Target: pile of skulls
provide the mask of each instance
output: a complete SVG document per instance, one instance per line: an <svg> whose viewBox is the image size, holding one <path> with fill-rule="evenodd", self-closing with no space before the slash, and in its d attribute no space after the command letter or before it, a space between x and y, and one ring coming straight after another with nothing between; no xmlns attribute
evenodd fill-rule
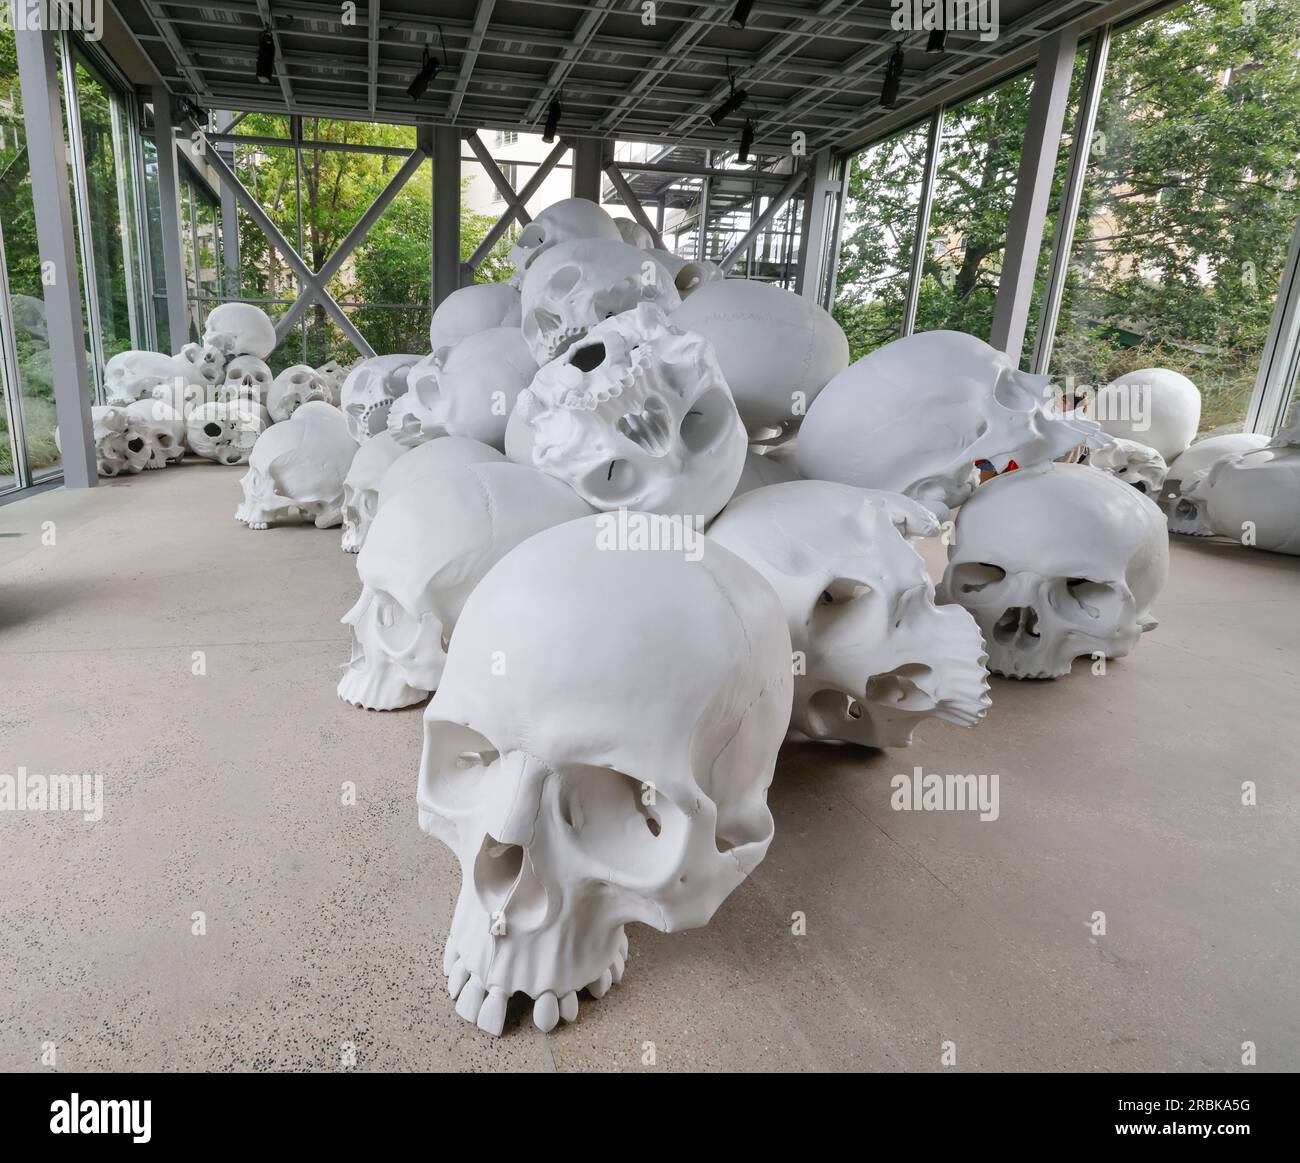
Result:
<svg viewBox="0 0 1300 1163"><path fill-rule="evenodd" d="M502 1032L511 995L525 994L543 1031L577 1016L580 990L601 998L625 973L630 921L669 931L701 926L764 857L774 831L766 795L784 739L902 748L928 719L972 727L989 709L989 669L1014 677L1065 675L1078 655L1124 656L1146 628L1166 570L1165 520L1153 501L1110 471L1061 461L1104 443L1098 423L1060 407L1046 378L1024 374L986 343L948 331L909 337L849 365L848 341L832 317L806 298L663 252L648 231L576 198L542 211L518 237L512 283L463 287L433 313L429 352L363 359L342 382L339 414L313 400L257 439L237 517L258 529L295 514L322 527L342 523L342 549L357 554L358 598L343 617L353 642L337 691L351 705L383 712L427 702L418 795L419 824L454 850L463 874L443 965L458 1014L491 1034ZM951 561L936 591L914 542L943 535Z"/></svg>
<svg viewBox="0 0 1300 1163"><path fill-rule="evenodd" d="M252 303L225 303L207 315L202 343L188 343L174 356L132 349L111 357L102 369L105 404L92 409L93 435L98 473L105 477L162 468L190 453L229 466L246 463L258 436L276 422L288 419L301 404L318 400L337 405L346 370L333 361L315 369L295 364L274 377L266 361L276 346L276 330L267 315Z"/></svg>

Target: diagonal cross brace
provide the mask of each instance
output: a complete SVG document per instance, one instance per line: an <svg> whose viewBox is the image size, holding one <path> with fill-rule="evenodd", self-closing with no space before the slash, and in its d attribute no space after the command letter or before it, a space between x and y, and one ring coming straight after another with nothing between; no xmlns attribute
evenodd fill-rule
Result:
<svg viewBox="0 0 1300 1163"><path fill-rule="evenodd" d="M305 284L298 297L276 323L277 338L282 339L327 285L356 247L418 169L428 155L418 146L410 155L324 264L314 275L312 284Z"/></svg>
<svg viewBox="0 0 1300 1163"><path fill-rule="evenodd" d="M559 139L549 154L538 166L533 176L516 197L516 202L521 205L526 203L533 195L570 146L565 140ZM496 242L504 235L515 215L515 208L512 204L503 213L470 257L466 265L472 273L491 251Z"/></svg>
<svg viewBox="0 0 1300 1163"><path fill-rule="evenodd" d="M530 223L531 219L519 197L476 132L471 132L465 139L507 205L507 212L513 214L523 226Z"/></svg>
<svg viewBox="0 0 1300 1163"><path fill-rule="evenodd" d="M302 283L304 289L300 298L309 292L314 295L357 350L366 358L374 357L375 351L285 237L269 216L217 151L213 149L205 152L205 161L217 174L221 182L233 192L236 198Z"/></svg>
<svg viewBox="0 0 1300 1163"><path fill-rule="evenodd" d="M605 173L621 198L624 205L640 225L649 232L657 248L661 250L666 249L662 238L657 228L649 218L636 195L623 175L616 162L611 161L605 168Z"/></svg>

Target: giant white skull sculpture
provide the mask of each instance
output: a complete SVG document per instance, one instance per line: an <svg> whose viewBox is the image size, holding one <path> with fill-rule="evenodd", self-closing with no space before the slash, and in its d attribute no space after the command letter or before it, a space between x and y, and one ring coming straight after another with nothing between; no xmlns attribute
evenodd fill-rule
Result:
<svg viewBox="0 0 1300 1163"><path fill-rule="evenodd" d="M236 399L229 401L214 401L195 406L186 419L186 440L190 450L199 456L227 466L247 463L257 438L269 425L269 415L263 407L247 399Z"/></svg>
<svg viewBox="0 0 1300 1163"><path fill-rule="evenodd" d="M434 311L430 326L430 351L437 351L441 348L453 346L469 336L491 329L502 327L518 328L521 320L521 298L518 288L506 284L485 283L466 286L452 292Z"/></svg>
<svg viewBox="0 0 1300 1163"><path fill-rule="evenodd" d="M654 238L650 231L632 218L619 217L613 220L622 240L627 244L643 250L652 250L656 248Z"/></svg>
<svg viewBox="0 0 1300 1163"><path fill-rule="evenodd" d="M270 356L277 343L274 325L264 311L252 304L235 302L218 306L207 315L203 339L204 347L215 349L227 359L240 355L249 355L264 360Z"/></svg>
<svg viewBox="0 0 1300 1163"><path fill-rule="evenodd" d="M656 305L645 303L594 326L585 338L538 372L530 387L520 393L513 418L519 441L511 440L508 454L565 481L595 508L607 510L622 508L711 519L730 498L741 475L746 449L746 437L729 390L708 343L699 336L674 329Z"/></svg>
<svg viewBox="0 0 1300 1163"><path fill-rule="evenodd" d="M1211 536L1214 532L1209 523L1204 501L1188 494L1219 458L1230 454L1254 451L1268 445L1269 437L1255 433L1230 433L1199 441L1177 457L1170 466L1166 483L1171 486L1164 490L1161 502L1167 512L1169 532L1192 536Z"/></svg>
<svg viewBox="0 0 1300 1163"><path fill-rule="evenodd" d="M394 462L408 451L385 432L376 435L357 448L343 485L341 549L345 552L358 553L363 545L371 522L378 507L380 482Z"/></svg>
<svg viewBox="0 0 1300 1163"><path fill-rule="evenodd" d="M410 354L393 354L364 359L350 371L342 386L340 404L346 416L354 439L359 443L386 429L388 416L393 402L407 392L407 376L412 366L420 360L418 356Z"/></svg>
<svg viewBox="0 0 1300 1163"><path fill-rule="evenodd" d="M104 366L103 375L105 398L109 405L125 405L151 395L155 387L171 384L179 380L187 382L191 379L178 364L188 367L184 360L155 352L130 350L120 353L110 358Z"/></svg>
<svg viewBox="0 0 1300 1163"><path fill-rule="evenodd" d="M414 481L472 464L503 462L506 458L499 450L478 441L460 437L440 437L418 446L399 458L382 476L378 489L378 504L382 505L386 498L404 490Z"/></svg>
<svg viewBox="0 0 1300 1163"><path fill-rule="evenodd" d="M525 276L539 257L558 244L580 239L598 239L622 241L622 235L614 220L598 205L587 199L569 198L555 203L543 210L523 229L507 257L516 270L509 283L517 287L521 286Z"/></svg>
<svg viewBox="0 0 1300 1163"><path fill-rule="evenodd" d="M747 451L741 476L733 493L733 498L767 485L789 482L798 479L797 473L786 464L768 455L762 454L752 449Z"/></svg>
<svg viewBox="0 0 1300 1163"><path fill-rule="evenodd" d="M676 327L702 335L712 344L745 426L753 436L769 430L796 428L821 390L849 365L849 346L843 331L827 311L815 302L771 284L743 279L726 279L696 288L669 317Z"/></svg>
<svg viewBox="0 0 1300 1163"><path fill-rule="evenodd" d="M339 407L341 396L341 389L350 369L342 366L336 361L331 360L315 369L321 380L328 388L328 401Z"/></svg>
<svg viewBox="0 0 1300 1163"><path fill-rule="evenodd" d="M149 466L151 456L149 430L140 418L128 412L126 406L97 406L91 408L92 432L98 475L110 478L125 473L139 473Z"/></svg>
<svg viewBox="0 0 1300 1163"><path fill-rule="evenodd" d="M795 670L792 733L808 738L880 747L906 747L921 720L932 717L967 727L981 720L990 704L982 638L973 618L957 606L938 608L924 563L906 538L938 533L938 523L926 509L902 496L822 481L798 481L761 487L733 500L709 528L708 538L734 551L766 577L783 603L796 656L804 664Z"/></svg>
<svg viewBox="0 0 1300 1163"><path fill-rule="evenodd" d="M1089 451L1087 463L1113 475L1154 499L1158 498L1169 470L1163 458L1155 449L1135 441L1110 436L1100 446Z"/></svg>
<svg viewBox="0 0 1300 1163"><path fill-rule="evenodd" d="M266 405L273 380L270 368L261 358L242 354L230 360L225 366L225 377L223 385L216 392L218 400L246 399L262 405Z"/></svg>
<svg viewBox="0 0 1300 1163"><path fill-rule="evenodd" d="M766 795L791 707L790 641L782 610L770 586L733 553L705 539L702 557L670 550L611 549L606 539L619 514L567 522L525 541L490 571L464 605L439 689L427 710L418 797L420 826L455 850L463 879L443 962L458 1014L491 1034L501 1033L508 998L520 991L534 1000L533 1019L543 1031L576 1017L581 988L600 998L623 974L627 949L625 925L637 921L666 932L701 926L763 858L773 833Z"/></svg>
<svg viewBox="0 0 1300 1163"><path fill-rule="evenodd" d="M982 485L958 513L948 566L938 591L942 601L960 604L973 614L983 633L991 671L1013 678L1047 678L1069 674L1073 660L1083 654L1122 659L1134 648L1142 633L1157 626L1150 607L1165 583L1168 570L1168 541L1164 517L1154 502L1117 478L1089 465L1054 463L1004 474Z"/></svg>
<svg viewBox="0 0 1300 1163"><path fill-rule="evenodd" d="M643 301L654 302L669 313L681 303L670 273L655 256L616 240L582 239L556 245L531 266L522 291L522 332L539 367L562 354L600 321L631 309Z"/></svg>
<svg viewBox="0 0 1300 1163"><path fill-rule="evenodd" d="M272 425L259 435L248 461L249 469L241 481L245 501L236 509L235 518L255 530L265 529L294 510L322 530L342 522L343 486L357 447L340 412L327 402L317 401L301 406L289 421Z"/></svg>
<svg viewBox="0 0 1300 1163"><path fill-rule="evenodd" d="M215 348L204 347L194 343L190 343L183 346L175 359L178 370L182 372L188 381L202 384L208 387L215 387L225 382L226 354Z"/></svg>
<svg viewBox="0 0 1300 1163"><path fill-rule="evenodd" d="M163 400L155 398L138 400L126 407L126 412L143 424L148 433L150 453L149 468L158 469L166 467L168 463L182 459L185 454L185 423L182 415Z"/></svg>
<svg viewBox="0 0 1300 1163"><path fill-rule="evenodd" d="M363 587L359 600L341 620L353 628L353 652L337 691L343 700L373 710L391 710L421 701L438 686L449 640L466 599L490 567L521 541L550 526L589 514L592 510L565 486L525 466L503 463L478 463L416 478L404 489L384 496L357 559L357 571Z"/></svg>
<svg viewBox="0 0 1300 1163"><path fill-rule="evenodd" d="M331 386L326 377L306 364L296 364L286 368L275 377L266 392L265 403L274 423L290 419L296 409L307 402L318 401L333 403Z"/></svg>
<svg viewBox="0 0 1300 1163"><path fill-rule="evenodd" d="M1082 442L1095 443L1098 425L1071 412L1060 413L1047 377L1020 372L1004 353L971 336L951 331L934 331L911 336L880 347L836 376L814 401L799 431L796 459L801 476L903 493L941 514L967 500L978 481L974 463L984 460L1001 473L1013 460L1021 467L1053 460Z"/></svg>
<svg viewBox="0 0 1300 1163"><path fill-rule="evenodd" d="M1189 447L1198 430L1202 404L1200 392L1189 378L1168 369L1148 368L1128 373L1098 391L1094 414L1105 432L1116 437L1134 440L1154 448L1168 463Z"/></svg>
<svg viewBox="0 0 1300 1163"><path fill-rule="evenodd" d="M518 327L501 327L479 332L450 347L440 348L411 367L407 378L408 394L394 404L388 418L389 431L403 445L411 448L436 436L463 436L503 449L507 421L521 390L527 387L538 370Z"/></svg>
<svg viewBox="0 0 1300 1163"><path fill-rule="evenodd" d="M1300 416L1263 448L1229 454L1214 461L1209 470L1198 470L1190 487L1183 481L1188 499L1203 507L1206 522L1215 534L1232 538L1247 546L1283 554L1300 555Z"/></svg>

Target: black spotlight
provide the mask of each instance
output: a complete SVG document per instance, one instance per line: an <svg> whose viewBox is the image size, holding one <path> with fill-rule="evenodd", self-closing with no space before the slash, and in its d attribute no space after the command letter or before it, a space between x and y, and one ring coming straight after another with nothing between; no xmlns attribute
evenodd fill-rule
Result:
<svg viewBox="0 0 1300 1163"><path fill-rule="evenodd" d="M881 94L881 105L888 109L894 108L896 104L902 79L904 63L904 55L901 43L896 47L887 64Z"/></svg>
<svg viewBox="0 0 1300 1163"><path fill-rule="evenodd" d="M947 28L937 27L930 31L925 50L928 53L940 53L945 51L947 35Z"/></svg>
<svg viewBox="0 0 1300 1163"><path fill-rule="evenodd" d="M558 97L553 98L549 105L542 139L544 143L550 143L554 141L562 113L562 107Z"/></svg>
<svg viewBox="0 0 1300 1163"><path fill-rule="evenodd" d="M753 144L754 134L754 129L752 121L747 119L741 135L738 158L739 163L745 163L749 161L750 150Z"/></svg>
<svg viewBox="0 0 1300 1163"><path fill-rule="evenodd" d="M419 101L424 95L442 68L441 62L431 56L426 48L422 66L407 88L407 92L412 101Z"/></svg>
<svg viewBox="0 0 1300 1163"><path fill-rule="evenodd" d="M737 29L744 29L753 7L754 0L738 0L729 22L730 27Z"/></svg>
<svg viewBox="0 0 1300 1163"><path fill-rule="evenodd" d="M274 39L269 29L264 29L259 38L256 68L256 76L258 81L263 84L268 84L272 82L274 75L275 49Z"/></svg>
<svg viewBox="0 0 1300 1163"><path fill-rule="evenodd" d="M727 99L709 115L710 123L717 127L731 114L738 110L749 99L746 91L742 89L735 89L734 84Z"/></svg>

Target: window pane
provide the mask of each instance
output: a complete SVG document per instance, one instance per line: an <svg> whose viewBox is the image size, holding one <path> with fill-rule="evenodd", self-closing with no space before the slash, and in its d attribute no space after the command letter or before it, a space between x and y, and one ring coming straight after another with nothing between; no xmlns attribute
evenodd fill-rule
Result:
<svg viewBox="0 0 1300 1163"><path fill-rule="evenodd" d="M862 151L851 160L844 208L833 314L848 336L852 361L900 336L907 298L910 266L924 171L928 122Z"/></svg>
<svg viewBox="0 0 1300 1163"><path fill-rule="evenodd" d="M1300 1L1261 5L1248 22L1236 0L1197 0L1119 32L1112 41L1052 366L1053 373L1097 385L1144 366L1165 366L1189 376L1203 393L1202 431L1240 425L1250 398L1291 232L1300 209L1295 170L1300 150L1300 71L1295 68L1300 41Z"/></svg>
<svg viewBox="0 0 1300 1163"><path fill-rule="evenodd" d="M952 329L986 339L990 334L1029 106L1033 78L1024 74L945 113L918 306L916 331Z"/></svg>

